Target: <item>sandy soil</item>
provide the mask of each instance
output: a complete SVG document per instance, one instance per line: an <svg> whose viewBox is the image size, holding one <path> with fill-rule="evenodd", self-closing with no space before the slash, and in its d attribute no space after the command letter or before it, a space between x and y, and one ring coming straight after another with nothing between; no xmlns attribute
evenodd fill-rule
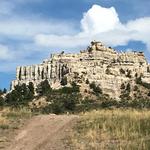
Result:
<svg viewBox="0 0 150 150"><path fill-rule="evenodd" d="M38 115L40 116L36 116L30 119L18 133L16 137L15 136L13 141L8 148L4 149L7 150L68 150L70 149L68 145L68 148L65 141L64 141L71 130L72 127L76 120L77 120L78 116L72 115Z"/></svg>

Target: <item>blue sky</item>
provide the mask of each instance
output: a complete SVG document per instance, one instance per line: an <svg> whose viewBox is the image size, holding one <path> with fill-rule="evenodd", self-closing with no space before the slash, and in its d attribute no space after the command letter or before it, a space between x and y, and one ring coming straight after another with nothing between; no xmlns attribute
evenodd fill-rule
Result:
<svg viewBox="0 0 150 150"><path fill-rule="evenodd" d="M129 1L117 0L0 0L0 71L0 88L9 88L10 82L11 80L15 79L15 74L16 66L40 63L44 58L48 58L51 53L56 53L64 50L67 52L79 52L80 49L86 48L91 40L99 40L105 43L106 45L114 47L119 50L126 50L132 49L143 50L148 60L150 60L149 53L150 55L150 42L149 38L150 32L150 0L133 0Z"/></svg>

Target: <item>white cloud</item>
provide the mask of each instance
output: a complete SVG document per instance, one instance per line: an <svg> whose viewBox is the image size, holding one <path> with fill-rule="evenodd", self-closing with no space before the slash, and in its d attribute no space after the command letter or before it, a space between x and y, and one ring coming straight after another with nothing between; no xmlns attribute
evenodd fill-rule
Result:
<svg viewBox="0 0 150 150"><path fill-rule="evenodd" d="M118 26L120 24L117 12L116 11L114 8L114 7L109 8L105 8L98 5L93 5L92 8L85 13L84 14L83 19L81 21L81 27L83 30L83 32L88 33L98 33L105 32L111 30L112 30Z"/></svg>
<svg viewBox="0 0 150 150"><path fill-rule="evenodd" d="M101 40L105 43L111 46L125 45L130 41L140 41L144 43L148 46L150 45L149 34L150 36L150 27L149 29L150 23L150 17L145 18L141 18L134 20L129 21L125 24L122 24L119 19L118 15L114 7L109 8L105 8L98 5L93 5L87 12L83 14L83 17L81 21L81 27L82 31L79 33L73 36L67 35L60 36L49 34L50 35L40 34L35 36L35 40L36 44L37 44L48 47L55 47L70 48L79 47L77 46L83 47L87 46L90 40Z"/></svg>
<svg viewBox="0 0 150 150"><path fill-rule="evenodd" d="M150 34L150 27L149 29L150 25L150 17L144 17L146 18L142 18L130 21L127 23L126 27L131 33L131 31L135 33L132 35L132 39L134 40L138 40L142 41L147 44L150 44L149 36Z"/></svg>
<svg viewBox="0 0 150 150"><path fill-rule="evenodd" d="M18 38L25 42L21 43L16 43L15 48L10 42L9 48L5 45L0 45L0 63L7 61L0 67L0 71L5 71L14 70L16 65L23 65L27 63L32 64L36 62L35 58L31 58L35 51L41 51L44 57L45 56L55 50L59 51L66 49L69 51L74 50L79 50L87 47L91 40L100 40L106 44L112 46L125 45L132 40L136 41L140 41L146 44L150 50L150 42L149 38L150 32L150 17L140 18L135 20L131 20L124 24L120 21L117 13L114 7L109 8L105 8L97 5L93 5L88 11L83 14L83 17L80 22L81 29L80 32L76 30L74 23L67 22L58 20L44 20L35 16L34 19L16 17L12 17L8 19L0 19L0 31L1 37L5 36L13 39ZM24 0L15 0L17 1L24 2Z"/></svg>
<svg viewBox="0 0 150 150"><path fill-rule="evenodd" d="M72 23L66 23L62 21L61 23L57 21L53 20L47 21L39 19L35 19L35 20L28 19L12 18L13 19L5 20L0 21L0 34L6 35L9 36L23 36L21 37L29 36L33 36L40 33L46 34L50 33L57 34L57 35L61 33L61 34L74 33L74 28Z"/></svg>
<svg viewBox="0 0 150 150"><path fill-rule="evenodd" d="M14 56L12 52L10 51L8 47L4 45L0 45L0 60L9 60L13 59Z"/></svg>

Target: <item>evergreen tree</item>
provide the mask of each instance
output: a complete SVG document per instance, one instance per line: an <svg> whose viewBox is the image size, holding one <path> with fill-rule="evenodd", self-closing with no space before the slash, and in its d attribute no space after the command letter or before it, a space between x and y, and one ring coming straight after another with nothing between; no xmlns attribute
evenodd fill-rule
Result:
<svg viewBox="0 0 150 150"><path fill-rule="evenodd" d="M131 74L131 70L128 70L128 72L126 76L126 77L131 78L132 77Z"/></svg>
<svg viewBox="0 0 150 150"><path fill-rule="evenodd" d="M141 76L137 78L136 79L136 84L142 84L142 77Z"/></svg>
<svg viewBox="0 0 150 150"><path fill-rule="evenodd" d="M0 97L3 93L3 92L0 88Z"/></svg>
<svg viewBox="0 0 150 150"><path fill-rule="evenodd" d="M0 96L0 107L3 107L5 104L5 102L4 98Z"/></svg>
<svg viewBox="0 0 150 150"><path fill-rule="evenodd" d="M28 87L32 94L34 95L34 87L33 82L29 82L29 83Z"/></svg>
<svg viewBox="0 0 150 150"><path fill-rule="evenodd" d="M89 80L87 78L86 80L86 84L89 84Z"/></svg>
<svg viewBox="0 0 150 150"><path fill-rule="evenodd" d="M109 68L108 67L105 71L105 73L109 75L111 73Z"/></svg>
<svg viewBox="0 0 150 150"><path fill-rule="evenodd" d="M135 72L135 78L139 77L138 76L137 72L136 74Z"/></svg>
<svg viewBox="0 0 150 150"><path fill-rule="evenodd" d="M45 95L52 90L48 81L49 80L45 80L43 81L38 85L37 89L36 89L38 94L43 95Z"/></svg>
<svg viewBox="0 0 150 150"><path fill-rule="evenodd" d="M125 89L125 84L123 83L122 82L120 90L121 89Z"/></svg>
<svg viewBox="0 0 150 150"><path fill-rule="evenodd" d="M67 77L65 77L67 76L63 77L61 81L61 85L65 86L66 84L67 86Z"/></svg>
<svg viewBox="0 0 150 150"><path fill-rule="evenodd" d="M15 89L11 92L6 95L6 101L7 105L11 106L16 107L24 105L28 105L28 102L32 100L34 95L30 90L28 86L25 84L21 84L23 85L19 85L15 86Z"/></svg>
<svg viewBox="0 0 150 150"><path fill-rule="evenodd" d="M5 87L3 90L4 95L5 94L7 93L7 89Z"/></svg>
<svg viewBox="0 0 150 150"><path fill-rule="evenodd" d="M92 91L96 94L102 94L102 89L98 86L94 83L96 82L92 82L90 85L90 88L94 90Z"/></svg>
<svg viewBox="0 0 150 150"><path fill-rule="evenodd" d="M150 90L147 95L148 96L150 97Z"/></svg>
<svg viewBox="0 0 150 150"><path fill-rule="evenodd" d="M80 92L80 90L79 85L78 85L74 82L71 83L73 92Z"/></svg>
<svg viewBox="0 0 150 150"><path fill-rule="evenodd" d="M21 94L21 92L20 94L17 90L13 90L12 92L7 94L6 97L6 101L7 105L14 107L16 107L20 106L23 102L23 98Z"/></svg>
<svg viewBox="0 0 150 150"><path fill-rule="evenodd" d="M129 82L126 87L126 91L130 92L131 91L131 87Z"/></svg>
<svg viewBox="0 0 150 150"><path fill-rule="evenodd" d="M121 67L120 72L121 74L125 74L125 72Z"/></svg>

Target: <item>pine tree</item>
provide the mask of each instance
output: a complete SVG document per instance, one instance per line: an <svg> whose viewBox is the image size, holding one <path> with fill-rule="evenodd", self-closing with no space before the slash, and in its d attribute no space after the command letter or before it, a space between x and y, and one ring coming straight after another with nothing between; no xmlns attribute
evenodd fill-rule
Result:
<svg viewBox="0 0 150 150"><path fill-rule="evenodd" d="M7 93L7 89L5 87L3 90L4 95L5 94Z"/></svg>
<svg viewBox="0 0 150 150"><path fill-rule="evenodd" d="M34 95L34 87L33 82L29 82L29 83L28 87L32 94Z"/></svg>
<svg viewBox="0 0 150 150"><path fill-rule="evenodd" d="M130 83L128 83L126 87L126 89L129 93L131 89Z"/></svg>
<svg viewBox="0 0 150 150"><path fill-rule="evenodd" d="M61 81L61 85L65 86L66 84L67 86L67 77L63 77Z"/></svg>
<svg viewBox="0 0 150 150"><path fill-rule="evenodd" d="M36 90L38 94L42 95L40 96L45 95L52 90L48 81L49 80L45 80L41 82L38 86Z"/></svg>
<svg viewBox="0 0 150 150"><path fill-rule="evenodd" d="M86 80L86 84L89 84L89 80L87 78Z"/></svg>
<svg viewBox="0 0 150 150"><path fill-rule="evenodd" d="M0 97L3 93L3 92L0 88Z"/></svg>
<svg viewBox="0 0 150 150"><path fill-rule="evenodd" d="M121 89L125 89L125 84L123 83L122 82L120 90Z"/></svg>

